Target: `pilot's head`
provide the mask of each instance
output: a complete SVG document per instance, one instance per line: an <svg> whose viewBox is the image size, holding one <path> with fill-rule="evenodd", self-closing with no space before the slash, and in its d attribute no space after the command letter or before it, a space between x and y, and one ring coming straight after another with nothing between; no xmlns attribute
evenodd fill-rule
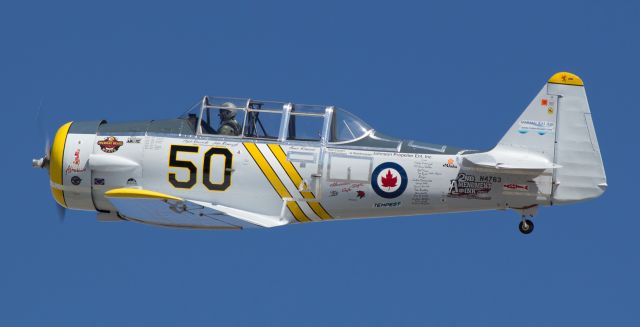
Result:
<svg viewBox="0 0 640 327"><path fill-rule="evenodd" d="M221 107L222 107L219 111L219 116L222 121L235 119L236 114L236 110L232 110L224 109L225 108L236 109L236 107L233 103L229 102L224 102L226 103L223 103Z"/></svg>

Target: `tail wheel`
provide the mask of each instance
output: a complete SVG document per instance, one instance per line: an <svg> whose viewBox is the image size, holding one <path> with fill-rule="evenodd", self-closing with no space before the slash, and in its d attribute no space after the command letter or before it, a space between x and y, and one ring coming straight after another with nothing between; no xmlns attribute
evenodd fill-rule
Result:
<svg viewBox="0 0 640 327"><path fill-rule="evenodd" d="M525 219L523 219L519 224L519 229L522 234L530 234L534 229L534 225L531 220Z"/></svg>

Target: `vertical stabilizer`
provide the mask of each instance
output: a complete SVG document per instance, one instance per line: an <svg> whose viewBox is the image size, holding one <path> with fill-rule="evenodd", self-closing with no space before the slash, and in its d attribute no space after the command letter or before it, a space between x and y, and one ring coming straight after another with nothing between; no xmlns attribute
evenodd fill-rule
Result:
<svg viewBox="0 0 640 327"><path fill-rule="evenodd" d="M605 191L607 184L604 168L583 82L579 77L570 73L562 72L553 75L493 150L489 152L496 162L496 167L505 166L524 167L528 165L552 169L551 203L569 203L598 197Z"/></svg>

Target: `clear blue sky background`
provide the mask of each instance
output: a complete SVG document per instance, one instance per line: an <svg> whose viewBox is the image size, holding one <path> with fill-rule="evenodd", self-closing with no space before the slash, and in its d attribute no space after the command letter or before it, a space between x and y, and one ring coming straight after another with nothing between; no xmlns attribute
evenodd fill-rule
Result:
<svg viewBox="0 0 640 327"><path fill-rule="evenodd" d="M323 1L308 3L301 1L158 2L6 1L0 4L0 100L3 117L3 210L0 231L0 326L264 326L442 325L459 326L638 326L640 281L638 199L638 97L640 8L631 2L504 1L368 2ZM45 172L31 169L30 159L41 155L44 142L35 127L37 105L42 99L50 133L67 120L107 119L113 121L174 117L205 94L288 100L305 103L333 104L349 109L386 134L477 149L492 148L552 73L567 70L584 78L611 188L601 198L577 205L541 209L534 234L524 237L517 230L516 212L485 212L301 225L276 229L229 232L171 230L129 223L98 223L93 213L70 211L64 224L58 223Z"/></svg>

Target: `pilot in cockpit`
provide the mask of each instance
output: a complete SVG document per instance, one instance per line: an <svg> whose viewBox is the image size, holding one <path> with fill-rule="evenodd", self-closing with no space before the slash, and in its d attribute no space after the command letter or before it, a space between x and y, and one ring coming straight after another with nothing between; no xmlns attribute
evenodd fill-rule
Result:
<svg viewBox="0 0 640 327"><path fill-rule="evenodd" d="M220 124L217 133L221 135L229 135L236 136L240 134L241 130L240 124L235 119L238 110L228 110L223 108L237 109L233 103L229 102L222 103L222 107L219 111Z"/></svg>

